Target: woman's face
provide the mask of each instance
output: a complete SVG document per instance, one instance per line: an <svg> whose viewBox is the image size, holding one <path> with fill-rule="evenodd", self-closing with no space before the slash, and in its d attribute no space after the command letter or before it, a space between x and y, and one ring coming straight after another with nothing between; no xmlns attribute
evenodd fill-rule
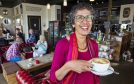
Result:
<svg viewBox="0 0 134 84"><path fill-rule="evenodd" d="M31 30L30 28L29 33L32 34L33 32L32 28Z"/></svg>
<svg viewBox="0 0 134 84"><path fill-rule="evenodd" d="M16 37L16 43L17 41L20 45L22 43L22 39L20 37Z"/></svg>
<svg viewBox="0 0 134 84"><path fill-rule="evenodd" d="M16 30L17 35L20 31L18 30Z"/></svg>
<svg viewBox="0 0 134 84"><path fill-rule="evenodd" d="M91 29L92 25L92 20L93 16L92 16L90 11L86 9L81 9L83 10L78 10L76 14L75 15L73 27L75 28L75 31L76 33L81 35L84 36L88 35Z"/></svg>
<svg viewBox="0 0 134 84"><path fill-rule="evenodd" d="M45 41L45 38L44 37L40 37L40 39L41 41Z"/></svg>

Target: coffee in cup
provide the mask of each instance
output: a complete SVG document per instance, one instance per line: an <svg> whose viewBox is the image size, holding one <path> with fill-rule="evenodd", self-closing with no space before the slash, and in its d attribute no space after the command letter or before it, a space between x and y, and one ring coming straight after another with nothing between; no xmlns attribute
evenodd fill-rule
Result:
<svg viewBox="0 0 134 84"><path fill-rule="evenodd" d="M92 61L93 66L93 70L97 72L103 72L107 71L110 65L110 61L108 59L102 58L93 58Z"/></svg>

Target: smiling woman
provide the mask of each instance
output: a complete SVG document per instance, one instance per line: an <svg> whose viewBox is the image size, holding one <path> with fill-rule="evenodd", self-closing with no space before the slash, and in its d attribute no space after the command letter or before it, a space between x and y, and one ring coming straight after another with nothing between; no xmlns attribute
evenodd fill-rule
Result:
<svg viewBox="0 0 134 84"><path fill-rule="evenodd" d="M92 63L87 62L93 58L98 57L98 44L94 40L89 37L88 36L92 27L92 23L94 12L93 8L87 3L79 3L73 7L70 13L70 17L69 18L71 21L71 25L73 26L74 32L65 38L62 39L58 41L55 49L54 56L51 69L50 76L50 80L55 83L58 84L100 84L100 81L98 76L92 73L91 72ZM88 79L88 83L87 81Z"/></svg>

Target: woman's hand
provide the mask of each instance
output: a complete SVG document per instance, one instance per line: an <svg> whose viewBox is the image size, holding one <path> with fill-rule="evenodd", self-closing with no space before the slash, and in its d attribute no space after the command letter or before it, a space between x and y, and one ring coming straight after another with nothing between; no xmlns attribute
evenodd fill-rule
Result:
<svg viewBox="0 0 134 84"><path fill-rule="evenodd" d="M57 80L61 80L65 77L68 72L73 71L79 73L86 72L87 71L91 71L92 64L91 63L91 62L83 60L74 60L70 61L64 64L60 69L56 71L55 75L56 75Z"/></svg>
<svg viewBox="0 0 134 84"><path fill-rule="evenodd" d="M74 60L67 62L66 65L68 68L71 68L69 69L75 72L80 73L88 71L90 71L92 66L91 62L90 62L83 60Z"/></svg>

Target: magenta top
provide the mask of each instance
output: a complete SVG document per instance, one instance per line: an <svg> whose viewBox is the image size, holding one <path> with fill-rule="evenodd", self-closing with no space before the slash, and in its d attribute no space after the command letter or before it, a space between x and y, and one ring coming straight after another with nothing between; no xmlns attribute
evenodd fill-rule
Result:
<svg viewBox="0 0 134 84"><path fill-rule="evenodd" d="M58 84L62 84L62 81L57 81L56 77L55 76L55 72L65 64L65 62L67 62L68 51L69 47L69 41L65 38L64 38L60 40L57 44L55 49L54 56L51 68L50 76L50 80L55 83ZM77 74L72 77L75 77L75 84L100 84L99 77L95 75L90 72L84 72L80 74L79 73L75 73ZM84 60L88 60L87 61L91 59L92 58L89 52L89 50L85 51L87 52L79 52L78 50L78 59ZM98 56L98 44L95 42L97 41L91 40L91 42L93 46L94 51L96 56ZM72 82L74 82L73 80Z"/></svg>

